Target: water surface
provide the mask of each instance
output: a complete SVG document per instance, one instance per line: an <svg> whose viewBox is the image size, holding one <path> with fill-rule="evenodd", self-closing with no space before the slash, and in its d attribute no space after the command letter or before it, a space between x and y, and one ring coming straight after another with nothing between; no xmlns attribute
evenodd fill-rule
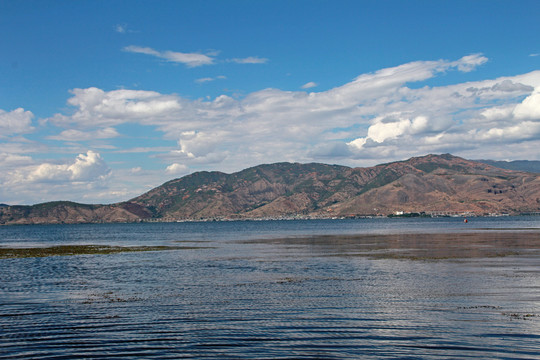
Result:
<svg viewBox="0 0 540 360"><path fill-rule="evenodd" d="M63 245L96 245L122 247L163 246L165 250L0 259L0 359L131 358L261 359L320 358L326 359L373 358L433 359L450 358L530 359L540 357L540 217L520 217L516 218L473 218L465 225L462 219L381 219L147 224L22 226L0 227L0 247L13 249L40 248Z"/></svg>

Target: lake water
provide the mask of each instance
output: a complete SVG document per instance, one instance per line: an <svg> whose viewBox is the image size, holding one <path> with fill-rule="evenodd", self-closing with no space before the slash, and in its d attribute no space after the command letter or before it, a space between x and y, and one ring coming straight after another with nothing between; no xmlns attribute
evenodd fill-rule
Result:
<svg viewBox="0 0 540 360"><path fill-rule="evenodd" d="M462 358L485 359L540 359L540 217L502 217L498 218L472 218L465 224L461 218L273 221L24 226L0 227L0 248L50 247L59 245L170 246L169 250L0 259L0 359L144 358L245 359L449 359Z"/></svg>

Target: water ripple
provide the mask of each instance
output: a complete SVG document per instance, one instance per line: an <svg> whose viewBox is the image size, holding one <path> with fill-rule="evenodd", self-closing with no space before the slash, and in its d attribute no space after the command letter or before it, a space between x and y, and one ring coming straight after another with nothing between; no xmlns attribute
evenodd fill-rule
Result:
<svg viewBox="0 0 540 360"><path fill-rule="evenodd" d="M438 359L442 358L495 359L521 359L540 358L540 314L537 306L540 296L539 263L534 251L519 249L512 255L444 259L444 243L421 236L418 243L426 247L423 252L428 254L430 245L439 257L437 261L385 256L359 256L359 250L374 249L382 253L400 244L407 253L414 249L410 231L401 243L394 238L377 236L368 239L329 237L322 242L297 236L311 229L285 230L294 233L293 246L283 237L258 224L239 223L234 230L232 224L220 225L153 224L49 227L20 227L7 229L10 241L53 244L73 241L135 246L146 245L167 246L179 241L206 241L207 249L0 260L0 359L141 359L396 359ZM506 241L507 235L493 237L508 250L520 241ZM526 247L538 249L540 238L528 235ZM269 236L263 241L253 238L258 225ZM479 245L490 239L472 237ZM319 232L328 222L314 224ZM489 254L499 251L492 247Z"/></svg>

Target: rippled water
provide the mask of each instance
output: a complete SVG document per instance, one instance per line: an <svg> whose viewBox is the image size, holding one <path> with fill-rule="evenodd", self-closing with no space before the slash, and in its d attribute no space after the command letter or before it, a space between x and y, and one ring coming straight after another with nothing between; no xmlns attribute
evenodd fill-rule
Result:
<svg viewBox="0 0 540 360"><path fill-rule="evenodd" d="M540 359L540 217L473 219L466 225L459 219L396 219L101 225L17 226L0 228L0 247L43 247L62 244L101 244L127 246L152 245L188 245L195 248L149 252L0 259L0 358L18 359L125 358L311 359L388 358L418 359L443 358Z"/></svg>

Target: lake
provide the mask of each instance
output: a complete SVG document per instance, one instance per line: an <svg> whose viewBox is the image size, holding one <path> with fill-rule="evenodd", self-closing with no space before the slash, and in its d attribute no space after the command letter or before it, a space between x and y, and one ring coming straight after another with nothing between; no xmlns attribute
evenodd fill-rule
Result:
<svg viewBox="0 0 540 360"><path fill-rule="evenodd" d="M442 218L256 221L24 226L0 227L0 321L0 359L152 358L235 359L452 359L456 358L523 359L540 358L540 217L502 217L498 218L470 218L467 224L460 218Z"/></svg>

